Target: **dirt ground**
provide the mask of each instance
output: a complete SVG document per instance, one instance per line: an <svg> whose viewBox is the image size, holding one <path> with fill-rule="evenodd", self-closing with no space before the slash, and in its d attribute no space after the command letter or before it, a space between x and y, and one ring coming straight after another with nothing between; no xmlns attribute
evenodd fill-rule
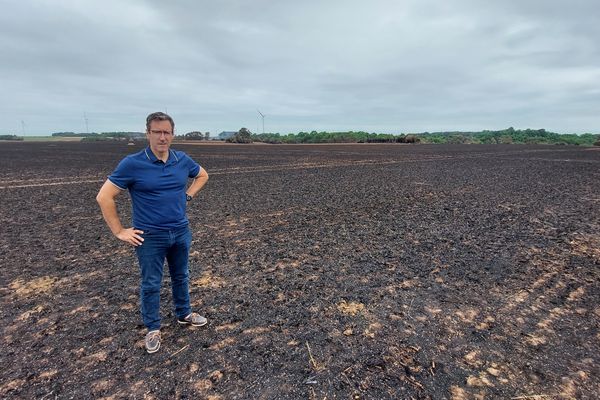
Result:
<svg viewBox="0 0 600 400"><path fill-rule="evenodd" d="M1 309L0 398L66 398L337 399L592 399L600 394L600 150L565 146L469 145L441 146L415 145L174 145L194 157L211 175L206 188L187 208L195 238L190 260L192 306L210 319L206 328L182 328L174 321L168 277L164 280L161 301L163 344L158 354L145 353L138 295L139 273L133 249L112 237L101 216L94 198L102 182L122 157L141 148L123 143L46 143L0 143L0 289ZM119 209L124 221L131 215L128 194L119 197Z"/></svg>

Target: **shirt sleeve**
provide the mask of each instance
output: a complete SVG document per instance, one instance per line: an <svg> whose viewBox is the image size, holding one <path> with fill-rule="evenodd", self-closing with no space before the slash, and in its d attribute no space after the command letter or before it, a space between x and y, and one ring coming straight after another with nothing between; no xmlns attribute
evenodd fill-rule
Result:
<svg viewBox="0 0 600 400"><path fill-rule="evenodd" d="M186 155L186 157L188 161L188 166L189 170L188 177L190 178L194 178L198 176L201 170L201 166L197 163L190 157Z"/></svg>
<svg viewBox="0 0 600 400"><path fill-rule="evenodd" d="M127 157L121 161L116 168L108 178L114 185L123 190L128 189L132 185L134 180L132 173L132 161Z"/></svg>

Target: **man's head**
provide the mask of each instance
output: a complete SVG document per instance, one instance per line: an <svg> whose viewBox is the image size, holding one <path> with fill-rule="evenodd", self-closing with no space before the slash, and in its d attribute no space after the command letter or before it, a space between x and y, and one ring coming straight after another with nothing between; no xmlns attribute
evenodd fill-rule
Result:
<svg viewBox="0 0 600 400"><path fill-rule="evenodd" d="M150 130L151 122L154 121L169 121L169 122L171 126L171 131L174 131L174 125L175 125L173 120L168 114L161 112L156 112L149 114L146 120L146 127L148 132Z"/></svg>
<svg viewBox="0 0 600 400"><path fill-rule="evenodd" d="M167 152L174 136L174 120L168 115L161 112L155 112L147 116L146 125L147 129L146 134L151 150L158 155Z"/></svg>

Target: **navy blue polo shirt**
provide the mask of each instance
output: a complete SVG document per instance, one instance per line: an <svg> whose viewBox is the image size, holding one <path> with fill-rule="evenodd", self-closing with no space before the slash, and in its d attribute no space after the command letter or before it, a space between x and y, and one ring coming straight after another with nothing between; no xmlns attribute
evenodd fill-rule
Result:
<svg viewBox="0 0 600 400"><path fill-rule="evenodd" d="M169 156L166 163L156 157L149 147L137 153L132 154L124 158L108 178L114 185L123 190L128 189L132 200L132 211L133 227L145 231L174 229L186 226L188 222L186 214L186 190L188 179L199 175L201 167L185 153L181 151L169 150Z"/></svg>

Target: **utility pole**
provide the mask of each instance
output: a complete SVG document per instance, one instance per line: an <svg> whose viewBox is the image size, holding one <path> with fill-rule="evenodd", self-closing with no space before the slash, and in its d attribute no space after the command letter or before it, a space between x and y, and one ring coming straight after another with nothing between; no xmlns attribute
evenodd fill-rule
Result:
<svg viewBox="0 0 600 400"><path fill-rule="evenodd" d="M24 121L25 120L21 120L22 134L22 136L25 136L25 125L26 125Z"/></svg>
<svg viewBox="0 0 600 400"><path fill-rule="evenodd" d="M86 134L89 134L89 132L88 119L86 114L84 111L84 119L86 127Z"/></svg>

